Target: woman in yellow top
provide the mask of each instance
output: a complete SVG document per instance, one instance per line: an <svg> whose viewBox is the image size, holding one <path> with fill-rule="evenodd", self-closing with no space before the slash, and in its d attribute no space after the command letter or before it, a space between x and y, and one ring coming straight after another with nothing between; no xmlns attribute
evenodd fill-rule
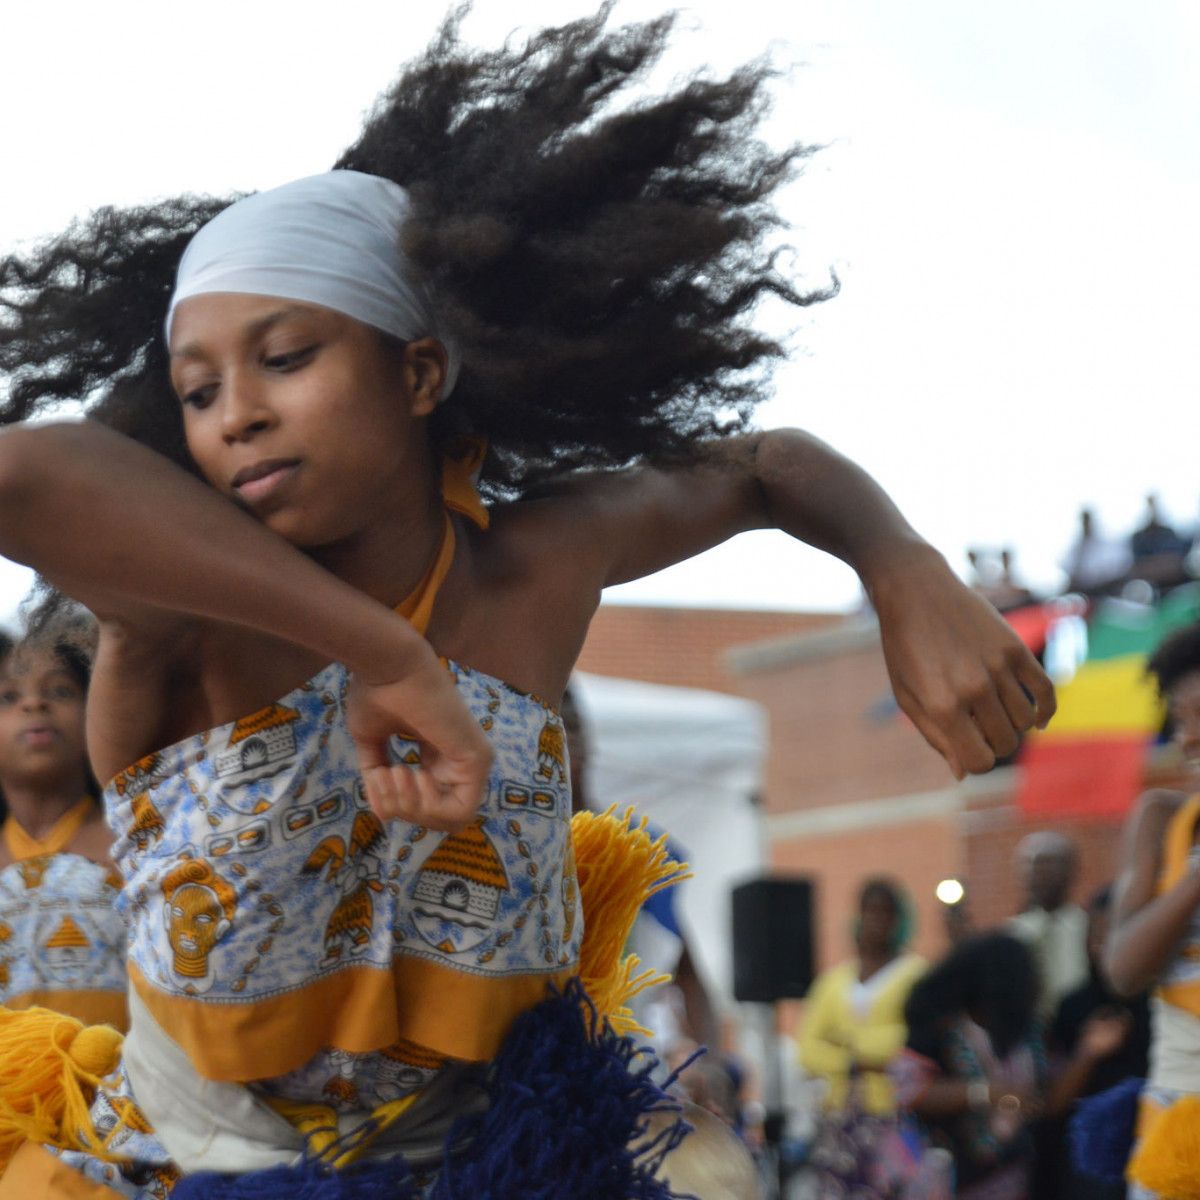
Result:
<svg viewBox="0 0 1200 1200"><path fill-rule="evenodd" d="M124 1030L127 1025L124 925L115 908L121 885L110 858L111 837L98 801L98 790L87 763L84 742L84 711L90 671L88 657L67 628L20 641L0 640L0 918L0 1003L9 1008L48 1007L92 1024L108 1023Z"/></svg>
<svg viewBox="0 0 1200 1200"><path fill-rule="evenodd" d="M901 886L886 878L871 878L862 887L854 930L856 956L820 974L811 988L798 1041L798 1058L805 1070L828 1081L825 1119L813 1158L821 1177L821 1194L842 1195L845 1185L867 1186L871 1172L860 1137L853 1132L853 1114L860 1111L870 1117L890 1117L896 1111L892 1087L886 1068L905 1043L904 1006L911 988L926 967L925 959L903 951L912 934L911 907ZM852 1149L840 1145L849 1136L855 1140Z"/></svg>

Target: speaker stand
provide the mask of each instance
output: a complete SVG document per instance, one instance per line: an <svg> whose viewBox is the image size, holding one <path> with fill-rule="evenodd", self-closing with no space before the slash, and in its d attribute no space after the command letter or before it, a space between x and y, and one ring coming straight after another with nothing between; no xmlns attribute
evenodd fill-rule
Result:
<svg viewBox="0 0 1200 1200"><path fill-rule="evenodd" d="M764 1112L763 1129L766 1168L763 1181L767 1189L766 1200L786 1200L787 1170L783 1153L783 1137L787 1120L787 1113L784 1094L784 1076L777 1027L776 1005L772 1003L748 1003L744 1005L750 1019L748 1023L759 1043L762 1068L761 1081L761 1100Z"/></svg>

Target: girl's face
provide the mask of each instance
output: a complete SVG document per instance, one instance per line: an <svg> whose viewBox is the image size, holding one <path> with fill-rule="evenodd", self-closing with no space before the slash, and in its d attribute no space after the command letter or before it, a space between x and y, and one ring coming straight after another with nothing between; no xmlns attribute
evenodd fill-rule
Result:
<svg viewBox="0 0 1200 1200"><path fill-rule="evenodd" d="M347 541L370 525L410 514L430 487L429 455L420 420L432 410L440 391L444 352L428 338L393 351L377 331L337 312L309 304L263 296L217 293L189 298L176 308L171 337L171 380L182 407L189 453L208 482L295 545L313 549ZM438 354L422 354L421 347L431 344Z"/></svg>
<svg viewBox="0 0 1200 1200"><path fill-rule="evenodd" d="M35 786L75 785L77 775L82 789L86 782L84 719L86 690L52 650L21 648L9 655L0 666L0 784Z"/></svg>

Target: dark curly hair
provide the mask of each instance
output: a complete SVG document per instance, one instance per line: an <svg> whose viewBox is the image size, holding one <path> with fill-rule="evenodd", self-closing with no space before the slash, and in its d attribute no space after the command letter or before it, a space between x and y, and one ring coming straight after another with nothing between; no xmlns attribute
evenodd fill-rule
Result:
<svg viewBox="0 0 1200 1200"><path fill-rule="evenodd" d="M952 1019L969 1014L986 1029L998 1054L1003 1056L1035 1029L1038 976L1033 958L1026 946L1014 937L994 931L966 938L915 984L905 1007L905 1020L912 1041L918 1044L939 1043Z"/></svg>
<svg viewBox="0 0 1200 1200"><path fill-rule="evenodd" d="M1200 671L1200 621L1176 630L1161 642L1147 661L1147 672L1156 680L1160 694L1165 698L1184 676Z"/></svg>
<svg viewBox="0 0 1200 1200"><path fill-rule="evenodd" d="M395 179L414 197L414 214L399 233L406 251L433 286L446 327L461 347L463 364L456 392L430 422L436 445L462 433L483 433L492 446L480 485L496 498L573 469L688 458L700 441L744 429L783 347L750 325L752 310L767 296L800 306L829 297L838 285L801 293L778 272L770 243L780 223L769 201L812 148L770 149L754 137L773 71L761 61L721 79L694 78L662 97L618 104L616 99L657 62L672 27L673 16L609 30L607 4L595 15L488 52L471 50L459 38L465 7L451 13L425 54L407 66L335 166ZM192 234L233 199L184 197L141 208L100 210L29 254L0 259L0 371L10 377L0 421L17 421L66 401L87 401L91 415L188 466L180 415L168 383L162 325L179 257Z"/></svg>

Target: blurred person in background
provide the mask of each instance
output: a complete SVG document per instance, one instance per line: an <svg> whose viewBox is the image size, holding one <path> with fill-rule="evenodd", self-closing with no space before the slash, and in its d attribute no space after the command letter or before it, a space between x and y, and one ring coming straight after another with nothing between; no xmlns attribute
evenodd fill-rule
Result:
<svg viewBox="0 0 1200 1200"><path fill-rule="evenodd" d="M952 948L977 932L970 906L970 893L965 888L959 899L943 902L941 908L942 923L946 938Z"/></svg>
<svg viewBox="0 0 1200 1200"><path fill-rule="evenodd" d="M912 904L898 883L879 876L864 882L852 931L856 955L818 975L809 993L798 1039L798 1060L808 1073L826 1080L825 1114L818 1132L813 1160L818 1172L820 1197L841 1197L849 1188L864 1199L885 1194L873 1188L874 1163L869 1160L885 1132L879 1126L895 1121L895 1097L887 1068L905 1043L904 1007L912 987L927 965L921 956L904 951L913 933Z"/></svg>
<svg viewBox="0 0 1200 1200"><path fill-rule="evenodd" d="M1102 970L1102 957L1110 926L1112 888L1107 884L1095 893L1088 904L1089 980L1062 1000L1048 1034L1047 1042L1053 1081L1047 1106L1047 1119L1039 1139L1036 1190L1040 1200L1123 1200L1127 1191L1124 1182L1106 1182L1073 1170L1067 1148L1066 1120L1077 1101L1109 1089L1131 1077L1146 1076L1150 1035L1148 996L1144 993L1125 999L1113 990Z"/></svg>
<svg viewBox="0 0 1200 1200"><path fill-rule="evenodd" d="M85 702L91 672L85 623L62 620L39 634L16 640L0 634L0 903L0 1003L9 1008L47 1007L88 1023L127 1028L125 927L115 908L122 884L110 858L112 836L106 825L85 751Z"/></svg>
<svg viewBox="0 0 1200 1200"><path fill-rule="evenodd" d="M1125 578L1132 561L1132 555L1126 542L1108 538L1100 533L1093 511L1086 507L1080 510L1078 533L1061 564L1068 577L1067 590L1088 595L1100 593L1113 588Z"/></svg>
<svg viewBox="0 0 1200 1200"><path fill-rule="evenodd" d="M1025 890L1025 908L1007 923L1006 931L1019 938L1030 948L1039 976L1038 1011L1045 1025L1051 1021L1063 997L1083 985L1089 978L1087 913L1070 899L1078 873L1078 849L1071 839L1058 831L1047 830L1028 834L1017 847L1016 862Z"/></svg>
<svg viewBox="0 0 1200 1200"><path fill-rule="evenodd" d="M1185 566L1185 559L1190 548L1190 541L1163 520L1157 495L1147 494L1144 523L1130 536L1130 549L1133 561L1130 574L1161 588L1169 588L1185 582L1188 576Z"/></svg>
<svg viewBox="0 0 1200 1200"><path fill-rule="evenodd" d="M1034 598L1032 592L1017 580L1015 573L1015 556L1011 547L1004 547L997 553L976 548L968 550L967 558L974 574L970 585L1001 612L1019 608L1032 602Z"/></svg>
<svg viewBox="0 0 1200 1200"><path fill-rule="evenodd" d="M1006 934L993 932L965 939L915 984L905 1009L908 1038L892 1069L898 1104L918 1118L932 1144L946 1148L952 1154L959 1200L1028 1200L1034 1147L1029 1125L1042 1111L1046 1082L1045 1054L1036 1016L1038 981L1032 957L1022 942Z"/></svg>

